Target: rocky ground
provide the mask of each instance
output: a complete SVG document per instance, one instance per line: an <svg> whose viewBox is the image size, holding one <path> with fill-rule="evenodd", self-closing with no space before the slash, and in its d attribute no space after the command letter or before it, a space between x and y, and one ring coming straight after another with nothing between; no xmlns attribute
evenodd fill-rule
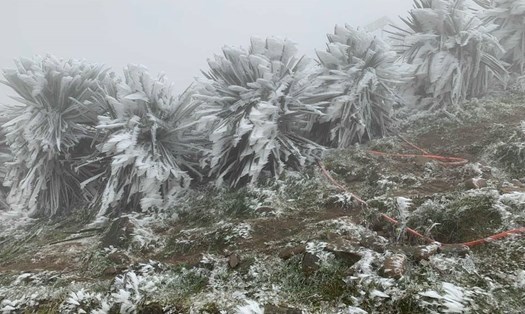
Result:
<svg viewBox="0 0 525 314"><path fill-rule="evenodd" d="M0 313L382 313L522 313L525 306L525 237L517 235L471 248L460 245L442 246L427 243L407 233L404 227L410 227L430 238L445 243L457 244L525 225L525 95L503 94L492 98L466 104L464 110L447 114L405 115L399 125L403 137L435 154L463 157L469 161L465 166L447 166L427 158L405 158L372 155L369 149L390 153L419 153L395 136L346 150L331 152L323 162L329 172L348 192L341 191L324 176L318 167L311 167L299 173L289 172L282 178L235 191L200 187L181 197L178 206L170 211L129 214L117 219L93 222L90 210L76 210L73 215L47 221L33 220L12 212L0 212ZM380 217L385 213L401 222L397 227ZM360 205L349 191L365 199L368 206Z"/></svg>

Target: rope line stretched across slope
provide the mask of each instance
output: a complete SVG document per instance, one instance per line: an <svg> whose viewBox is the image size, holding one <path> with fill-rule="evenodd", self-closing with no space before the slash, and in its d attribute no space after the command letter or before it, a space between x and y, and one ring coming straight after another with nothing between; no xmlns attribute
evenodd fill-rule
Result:
<svg viewBox="0 0 525 314"><path fill-rule="evenodd" d="M419 157L432 160L437 160L441 165L446 166L459 166L467 164L469 162L467 159L459 157L454 157L437 155L433 154L426 150L422 148L417 146L404 138L400 135L397 135L401 140L411 147L421 152L421 154L409 154L391 153L387 153L379 151L373 150L369 150L368 152L374 155L379 156L393 157L410 158L415 158Z"/></svg>
<svg viewBox="0 0 525 314"><path fill-rule="evenodd" d="M441 247L448 246L460 246L473 247L499 240L516 234L521 234L525 233L525 227L509 230L483 238L461 243L448 244L439 242L428 237L409 227L405 227L405 230L410 234L416 237L420 238L429 243L433 243L437 244ZM421 157L436 160L441 164L445 166L459 166L468 163L468 160L460 157L450 157L430 154L429 152L415 145L402 137L398 135L402 140L410 146L420 151L423 154L408 154L386 153L372 150L368 151L370 154L392 157L397 157L410 158ZM368 204L362 198L347 190L345 186L344 186L334 179L321 161L317 162L324 176L336 187L343 192L348 194L363 206L368 207ZM393 218L383 213L380 216L385 220L394 225L400 225L400 222Z"/></svg>

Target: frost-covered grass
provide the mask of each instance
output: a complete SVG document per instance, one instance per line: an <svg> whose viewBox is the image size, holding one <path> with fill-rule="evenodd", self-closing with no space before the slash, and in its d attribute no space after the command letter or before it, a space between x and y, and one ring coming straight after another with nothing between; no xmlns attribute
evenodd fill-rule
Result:
<svg viewBox="0 0 525 314"><path fill-rule="evenodd" d="M72 211L70 216L43 222L2 212L0 235L0 309L7 313L29 311L74 313L149 312L160 310L175 313L252 313L271 312L271 306L301 310L305 313L496 313L500 312L519 313L525 304L524 238L518 235L468 250L437 250L406 234L401 227L406 225L438 240L449 242L469 241L508 229L520 227L525 223L525 190L503 166L490 158L491 146L470 153L472 162L462 167L448 168L433 162L373 157L365 151L369 148L389 152L405 152L399 140L393 137L343 151L335 151L325 161L325 166L339 182L368 202L368 209L357 206L350 195L335 188L313 167L300 173L286 172L279 179L237 189L209 188L204 185L179 196L170 208L126 215L124 220L129 226L129 239L120 247L101 247L99 240L105 235L104 224L90 224L103 229L78 234L93 218L86 210ZM423 126L409 134L417 144L424 145L428 139L436 140L433 149L447 154L447 149L460 149L468 136L469 145L481 145L490 138L503 139L505 134L520 132L521 124L516 122L509 133L495 126L487 133L470 134L458 132L456 136L441 140L441 126ZM487 115L466 118L456 131L481 123L497 124L509 116L518 121L522 106L510 100L500 113L489 120L497 102L480 105ZM468 190L464 181L470 178L484 178L487 184L485 188ZM386 213L400 221L402 225L395 227L378 218L380 213ZM393 278L385 270L389 267L403 268L404 272ZM54 244L81 235L89 237ZM296 252L285 258L282 251ZM389 260L395 260L395 265L384 265Z"/></svg>

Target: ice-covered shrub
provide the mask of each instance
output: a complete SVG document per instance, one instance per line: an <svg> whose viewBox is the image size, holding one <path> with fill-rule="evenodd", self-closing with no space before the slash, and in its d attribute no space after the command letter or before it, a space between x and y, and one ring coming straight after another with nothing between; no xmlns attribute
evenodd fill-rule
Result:
<svg viewBox="0 0 525 314"><path fill-rule="evenodd" d="M168 200L190 184L191 178L190 173L195 172L200 138L192 134L190 118L194 109L189 93L185 93L179 97L174 95L171 85L164 76L153 78L144 67L131 65L124 69L124 81L113 91L107 91L107 95L99 101L108 107L108 113L98 117L97 129L102 135L101 144L97 146L100 154L93 162L105 160L110 164L98 175L104 179L103 190L94 201L99 209L99 215L105 215L110 209L120 211L128 209L137 210L146 210L163 206Z"/></svg>
<svg viewBox="0 0 525 314"><path fill-rule="evenodd" d="M503 50L495 36L490 33L496 29L497 25L480 19L469 7L465 0L415 0L415 7L410 12L408 18L402 20L406 23L406 28L396 28L392 33L392 38L403 60L414 68L414 79L409 84L409 88L418 98L418 105L425 109L446 109L452 105L458 105L466 99L483 96L487 92L494 77L501 81L505 80L507 75L505 64L497 58Z"/></svg>
<svg viewBox="0 0 525 314"><path fill-rule="evenodd" d="M16 60L16 69L4 70L5 83L17 93L17 97L12 97L19 103L4 108L7 121L2 127L9 147L14 159L8 166L4 185L11 187L7 200L12 208L18 210L27 210L33 215L51 216L60 212L67 212L74 204L85 201L85 197L93 197L95 191L87 187L81 188L80 182L93 177L90 168L76 169L84 157L90 154L98 116L106 110L93 102L93 97L102 92L101 86L113 84L105 67L76 60L63 60L50 56Z"/></svg>
<svg viewBox="0 0 525 314"><path fill-rule="evenodd" d="M501 44L505 50L504 60L510 64L510 70L518 74L525 74L525 0L494 0L489 8L484 15L488 21L492 21L499 26L493 33L499 39Z"/></svg>
<svg viewBox="0 0 525 314"><path fill-rule="evenodd" d="M223 55L208 61L210 69L205 75L208 80L202 83L202 90L197 97L201 105L199 110L203 121L211 129L210 140L214 143L210 159L210 174L216 178L218 185L225 181L232 186L248 182L255 182L263 170L268 170L275 176L281 174L285 166L296 168L316 159L320 150L319 146L303 136L309 129L309 115L320 115L317 106L302 103L301 96L307 82L303 82L303 71L306 65L305 59L297 58L295 45L286 40L270 39L252 39L249 50L229 47L223 48Z"/></svg>
<svg viewBox="0 0 525 314"><path fill-rule="evenodd" d="M440 293L434 290L423 291L418 293L421 298L420 304L429 310L436 309L443 313L462 313L469 312L471 306L473 302L472 296L474 292L448 282L441 282L441 286Z"/></svg>
<svg viewBox="0 0 525 314"><path fill-rule="evenodd" d="M496 146L493 155L496 161L501 165L504 170L514 177L520 177L525 175L525 141L510 141L512 142L503 143L503 142Z"/></svg>
<svg viewBox="0 0 525 314"><path fill-rule="evenodd" d="M375 137L381 137L385 135L392 121L392 106L396 99L393 86L404 80L403 72L399 66L394 63L396 55L386 43L372 34L362 30L357 30L347 25L344 27L336 26L334 34L328 34L327 51L317 51L318 61L320 65L317 75L318 79L312 97L322 99L328 103L326 115L321 118L320 123L313 128L314 136L322 144L338 147L347 147L353 143L367 141Z"/></svg>
<svg viewBox="0 0 525 314"><path fill-rule="evenodd" d="M60 305L60 311L64 313L86 313L93 312L95 308L99 307L103 297L101 293L94 293L82 288L77 291L71 291L68 295L65 301Z"/></svg>

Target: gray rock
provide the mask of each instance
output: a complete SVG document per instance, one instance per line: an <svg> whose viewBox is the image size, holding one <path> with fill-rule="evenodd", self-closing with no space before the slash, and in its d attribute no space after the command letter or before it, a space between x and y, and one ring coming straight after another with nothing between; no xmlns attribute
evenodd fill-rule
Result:
<svg viewBox="0 0 525 314"><path fill-rule="evenodd" d="M327 244L324 250L334 254L335 258L345 263L346 265L351 266L358 262L362 258L361 254L357 253L356 245L359 244L346 239L341 238Z"/></svg>
<svg viewBox="0 0 525 314"><path fill-rule="evenodd" d="M230 254L228 260L228 264L231 269L234 269L240 265L241 260L239 255L235 253L231 253L233 254Z"/></svg>

